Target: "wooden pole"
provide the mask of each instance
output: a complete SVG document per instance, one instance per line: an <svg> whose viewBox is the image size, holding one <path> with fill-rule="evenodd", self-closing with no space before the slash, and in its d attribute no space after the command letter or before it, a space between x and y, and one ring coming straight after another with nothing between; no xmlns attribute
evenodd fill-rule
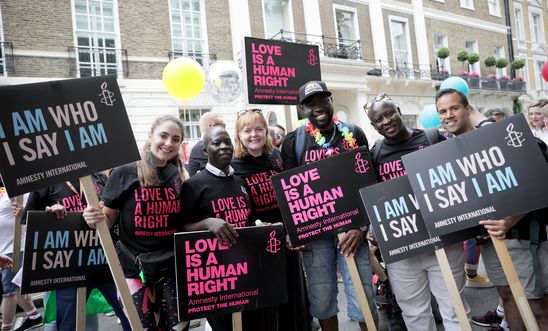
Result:
<svg viewBox="0 0 548 331"><path fill-rule="evenodd" d="M115 283L120 293L121 299L128 315L128 318L133 331L142 331L143 327L129 291L115 248L106 222L100 222L96 228L98 234ZM80 178L81 184L85 194L88 205L89 205L99 208L99 201L90 175Z"/></svg>
<svg viewBox="0 0 548 331"><path fill-rule="evenodd" d="M527 330L530 331L538 331L539 329L536 319L531 309L520 281L515 268L512 262L505 244L503 240L496 239L491 236L492 241L503 269L520 314Z"/></svg>
<svg viewBox="0 0 548 331"><path fill-rule="evenodd" d="M21 246L21 225L22 213L18 214L20 215L16 215L14 222L14 230L13 249L13 253L12 260L13 262L12 271L17 272L21 266L20 265L21 256L20 258ZM10 201L15 202L18 204L23 205L23 195L19 195Z"/></svg>
<svg viewBox="0 0 548 331"><path fill-rule="evenodd" d="M440 266L445 283L449 293L450 298L454 306L455 312L459 321L462 330L472 331L472 329L458 289L450 266L447 257L444 247L440 249L436 249L435 252L438 262Z"/></svg>
<svg viewBox="0 0 548 331"><path fill-rule="evenodd" d="M349 257L345 257L345 261L347 265L351 278L359 303L361 309L363 314L368 331L376 331L377 329L371 312L365 292L357 266L353 255ZM338 236L340 242L346 234L344 233L339 233ZM370 275L365 275L368 276L370 277Z"/></svg>
<svg viewBox="0 0 548 331"><path fill-rule="evenodd" d="M242 331L242 313L240 312L234 312L236 313L232 313L232 330L235 331Z"/></svg>
<svg viewBox="0 0 548 331"><path fill-rule="evenodd" d="M78 289L77 287L76 306L76 330L79 331L85 331L86 317L86 306L87 292L87 288L85 287L79 287Z"/></svg>

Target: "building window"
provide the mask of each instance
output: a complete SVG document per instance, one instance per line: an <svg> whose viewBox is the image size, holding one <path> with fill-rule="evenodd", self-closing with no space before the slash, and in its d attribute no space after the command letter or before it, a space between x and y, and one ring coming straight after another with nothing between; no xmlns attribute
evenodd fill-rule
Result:
<svg viewBox="0 0 548 331"><path fill-rule="evenodd" d="M474 10L474 5L473 0L460 0L460 6L463 8Z"/></svg>
<svg viewBox="0 0 548 331"><path fill-rule="evenodd" d="M179 109L179 116L184 125L184 141L197 141L201 139L201 135L200 128L199 124L201 116L205 113L210 111L210 109Z"/></svg>
<svg viewBox="0 0 548 331"><path fill-rule="evenodd" d="M497 59L502 58L506 58L506 55L504 50L504 46L496 46L494 47L493 56ZM507 75L507 69L505 68L496 68L496 73L499 78Z"/></svg>
<svg viewBox="0 0 548 331"><path fill-rule="evenodd" d="M435 53L437 56L437 52L442 48L448 48L448 42L447 37L446 35L434 34L434 48L436 53ZM436 60L437 66L439 71L447 70L447 72L450 72L450 58L448 57L444 59L442 59L436 56Z"/></svg>
<svg viewBox="0 0 548 331"><path fill-rule="evenodd" d="M531 16L532 41L538 43L542 42L542 31L541 33L542 26L542 22L540 14L536 13L532 13Z"/></svg>
<svg viewBox="0 0 548 331"><path fill-rule="evenodd" d="M537 70L537 90L540 91L544 91L546 88L546 84L542 75L542 69L544 65L544 62L542 61L538 61L536 62Z"/></svg>
<svg viewBox="0 0 548 331"><path fill-rule="evenodd" d="M417 122L418 115L411 115L403 114L402 119L403 124L407 127L412 128L416 128L418 127Z"/></svg>
<svg viewBox="0 0 548 331"><path fill-rule="evenodd" d="M205 14L203 8L203 4L201 0L170 0L172 47L174 58L184 56L193 58L203 66L209 65L209 57L205 58L207 44L205 41L206 34L205 29Z"/></svg>
<svg viewBox="0 0 548 331"><path fill-rule="evenodd" d="M495 16L501 16L500 9L500 0L488 0L488 6L489 14Z"/></svg>
<svg viewBox="0 0 548 331"><path fill-rule="evenodd" d="M471 53L478 53L478 44L476 40L472 40L474 41L465 41L465 48L466 52ZM468 70L469 72L473 72L480 73L480 60L472 65L468 64Z"/></svg>
<svg viewBox="0 0 548 331"><path fill-rule="evenodd" d="M395 66L397 71L404 70L407 72L407 69L412 69L412 60L409 34L407 21L403 19L395 18L390 18L390 26L392 43L393 55Z"/></svg>
<svg viewBox="0 0 548 331"><path fill-rule="evenodd" d="M280 33L281 30L288 31L292 31L292 19L291 0L263 0L263 11L265 30L265 35L267 39L271 38L276 35ZM288 34L284 34L284 38L290 35Z"/></svg>
<svg viewBox="0 0 548 331"><path fill-rule="evenodd" d="M517 39L523 41L525 38L524 33L523 18L521 8L515 8L515 21L516 25Z"/></svg>
<svg viewBox="0 0 548 331"><path fill-rule="evenodd" d="M336 5L334 7L333 6L337 38L337 57L344 58L350 58L355 59L359 57L359 47L357 43L360 38L359 33L357 17L357 12L355 8Z"/></svg>
<svg viewBox="0 0 548 331"><path fill-rule="evenodd" d="M106 75L114 75L123 76L123 72L121 62L121 50L118 49L117 40L118 40L116 6L115 0L74 0L74 7L77 70L77 76L82 77Z"/></svg>

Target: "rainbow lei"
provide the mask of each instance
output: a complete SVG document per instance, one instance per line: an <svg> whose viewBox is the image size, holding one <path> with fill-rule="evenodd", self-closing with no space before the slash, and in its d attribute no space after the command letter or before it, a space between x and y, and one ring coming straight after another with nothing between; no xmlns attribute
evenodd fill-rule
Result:
<svg viewBox="0 0 548 331"><path fill-rule="evenodd" d="M353 133L335 116L331 118L338 129L341 133L341 135L351 149L355 147L356 143L356 139L353 137ZM323 149L329 148L331 146L331 142L326 142L325 137L321 133L319 129L314 127L314 125L308 120L306 126L306 131L314 138L316 143Z"/></svg>

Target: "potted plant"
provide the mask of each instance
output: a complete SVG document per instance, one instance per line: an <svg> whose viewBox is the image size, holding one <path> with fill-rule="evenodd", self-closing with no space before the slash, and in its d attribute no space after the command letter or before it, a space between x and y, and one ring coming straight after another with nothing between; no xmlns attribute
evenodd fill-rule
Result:
<svg viewBox="0 0 548 331"><path fill-rule="evenodd" d="M441 59L440 63L441 65L442 66L438 67L439 75L442 80L448 77L448 72L444 67L445 58L447 58L450 54L450 50L445 47L438 49L437 56L440 60Z"/></svg>
<svg viewBox="0 0 548 331"><path fill-rule="evenodd" d="M487 68L491 68L495 66L496 64L496 60L494 56L488 56L484 61L484 63Z"/></svg>
<svg viewBox="0 0 548 331"><path fill-rule="evenodd" d="M475 72L470 72L468 75L469 80L468 81L469 87L479 89L480 85L479 83L480 81L479 73Z"/></svg>
<svg viewBox="0 0 548 331"><path fill-rule="evenodd" d="M511 89L515 91L525 91L526 89L526 83L523 78L522 76L516 76L512 82L512 84Z"/></svg>
<svg viewBox="0 0 548 331"><path fill-rule="evenodd" d="M462 62L463 69L464 71L465 67L464 61L465 63L468 59L468 52L464 51L460 51L457 55L457 60L460 62Z"/></svg>

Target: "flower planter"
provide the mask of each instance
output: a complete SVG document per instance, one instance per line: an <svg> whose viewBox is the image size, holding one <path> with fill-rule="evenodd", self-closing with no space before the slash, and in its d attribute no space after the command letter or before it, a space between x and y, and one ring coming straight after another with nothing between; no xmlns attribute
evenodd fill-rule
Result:
<svg viewBox="0 0 548 331"><path fill-rule="evenodd" d="M524 92L526 91L526 83L525 81L513 80L511 83L511 90L515 91L519 91Z"/></svg>
<svg viewBox="0 0 548 331"><path fill-rule="evenodd" d="M482 80L481 85L482 89L484 89L497 90L498 88L497 80L495 79L491 79L487 78L489 79Z"/></svg>
<svg viewBox="0 0 548 331"><path fill-rule="evenodd" d="M508 80L500 79L498 81L500 89L501 90L508 90L509 88L509 82Z"/></svg>
<svg viewBox="0 0 548 331"><path fill-rule="evenodd" d="M480 81L479 77L469 76L468 78L468 82L469 88L478 89L480 88Z"/></svg>

